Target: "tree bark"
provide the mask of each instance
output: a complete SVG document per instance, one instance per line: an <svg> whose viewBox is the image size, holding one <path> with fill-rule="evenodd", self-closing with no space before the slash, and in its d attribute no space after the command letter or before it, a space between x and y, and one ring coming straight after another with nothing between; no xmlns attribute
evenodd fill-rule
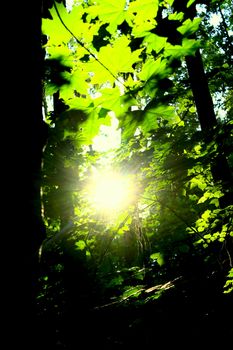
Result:
<svg viewBox="0 0 233 350"><path fill-rule="evenodd" d="M189 77L190 85L193 95L201 128L204 137L204 141L207 143L213 142L216 131L216 128L218 124L211 94L209 88L207 76L206 76L200 50L197 50L195 55L185 57ZM221 183L224 196L220 200L221 208L232 204L232 189L233 177L226 156L217 144L218 149L216 155L211 164L211 170L214 182L217 184ZM196 8L195 1L188 9L186 5L188 2L175 0L173 4L176 11L181 11L185 14L185 18L189 18L193 19L196 15ZM200 3L206 3L208 6L210 1L200 1ZM191 37L196 38L195 34Z"/></svg>
<svg viewBox="0 0 233 350"><path fill-rule="evenodd" d="M209 142L214 141L214 136L217 124L217 120L211 95L209 90L208 81L204 69L202 58L199 49L194 56L187 56L186 61L189 77L191 88L193 95L201 128L203 132L204 136L204 141ZM232 194L231 190L233 181L231 172L226 156L222 153L217 151L216 156L211 165L211 170L213 178L216 183L221 183L223 188L224 196L220 199L220 203L222 207L232 204Z"/></svg>
<svg viewBox="0 0 233 350"><path fill-rule="evenodd" d="M20 2L12 3L12 8L8 8L4 13L10 16L6 23L12 26L12 30L7 35L8 44L5 48L9 58L7 62L8 72L7 78L9 83L6 101L8 107L7 114L9 152L7 172L10 179L9 184L7 203L7 228L6 232L9 240L7 248L8 254L6 279L4 284L7 288L7 302L6 318L4 323L7 348L37 349L37 341L32 334L36 334L35 297L39 254L39 248L45 236L45 232L41 212L40 183L40 176L44 135L44 126L42 114L42 91L41 87L42 75L41 23L41 0L25 0Z"/></svg>
<svg viewBox="0 0 233 350"><path fill-rule="evenodd" d="M203 64L200 52L198 49L195 56L187 56L186 61L191 87L193 94L201 128L204 132L208 133L212 132L214 127L217 125L217 121L214 109L212 98L209 89L208 82L205 75Z"/></svg>

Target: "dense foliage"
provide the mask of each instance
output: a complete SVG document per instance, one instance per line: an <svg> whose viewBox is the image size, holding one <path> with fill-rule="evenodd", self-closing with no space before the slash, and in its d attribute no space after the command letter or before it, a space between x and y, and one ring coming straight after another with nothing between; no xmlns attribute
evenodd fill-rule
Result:
<svg viewBox="0 0 233 350"><path fill-rule="evenodd" d="M133 344L150 345L154 343L153 328L157 328L157 341L162 340L168 330L174 337L178 332L178 321L183 332L195 337L197 343L203 337L211 343L207 335L213 329L221 335L213 337L213 343L221 337L230 338L232 327L228 325L225 313L230 312L229 306L233 288L232 239L232 171L233 167L232 148L232 62L233 58L232 17L229 1L212 1L140 0L128 1L100 0L96 1L75 1L72 7L65 7L63 2L52 2L44 17L42 26L45 52L43 85L44 95L44 118L48 128L48 141L44 149L42 194L43 214L47 235L41 250L41 270L38 293L38 312L41 318L53 322L48 331L62 345L74 350L76 342L88 342L87 333L97 329L99 344L113 348ZM99 211L92 203L87 188L88 181L98 172L103 174L112 169L130 178L137 189L132 202L108 214ZM100 132L105 133L117 119L121 137L120 144L107 150L97 148L94 139ZM74 338L77 326L85 339ZM207 96L200 96L207 80ZM111 327L107 322L110 312L114 317ZM215 325L219 317L225 318L221 325ZM204 108L200 98L206 99L207 113ZM67 320L75 316L76 323ZM99 318L104 323L98 328Z"/></svg>

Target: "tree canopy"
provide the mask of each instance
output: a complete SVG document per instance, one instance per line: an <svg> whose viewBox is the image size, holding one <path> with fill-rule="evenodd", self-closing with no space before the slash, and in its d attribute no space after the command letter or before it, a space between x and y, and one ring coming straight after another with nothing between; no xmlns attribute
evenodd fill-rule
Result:
<svg viewBox="0 0 233 350"><path fill-rule="evenodd" d="M80 319L76 325L69 322L66 330L71 350L80 339L75 339L75 327L84 330L85 338L99 318L107 320L111 311L115 317L112 327L105 322L105 337L98 327L99 341L108 346L136 344L154 344L153 325L156 325L158 339L162 340L168 329L174 336L178 331L176 316L185 332L199 340L214 329L222 336L213 336L213 343L224 335L228 340L233 329L227 323L226 316L233 288L232 243L233 238L232 219L233 204L232 171L233 167L232 148L232 67L233 53L232 10L228 1L125 0L72 1L72 4L56 1L46 3L43 14L42 25L44 58L43 71L43 109L44 121L48 129L48 139L43 151L42 182L42 207L47 236L42 245L40 256L40 272L37 301L39 315L44 319L66 320L73 315ZM149 333L148 337L136 335L138 330ZM220 327L215 324L220 316L225 320ZM52 332L61 332L61 326L56 324ZM190 327L182 321L188 317ZM93 317L93 324L89 325L89 317ZM62 335L57 337L62 344ZM101 145L96 141L106 142Z"/></svg>

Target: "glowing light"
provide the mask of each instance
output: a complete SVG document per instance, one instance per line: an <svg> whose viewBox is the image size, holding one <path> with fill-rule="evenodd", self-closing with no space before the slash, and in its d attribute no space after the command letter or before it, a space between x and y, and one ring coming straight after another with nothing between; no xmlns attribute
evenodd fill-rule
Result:
<svg viewBox="0 0 233 350"><path fill-rule="evenodd" d="M212 14L210 20L210 24L214 26L214 27L218 26L221 22L222 21L221 16L220 14Z"/></svg>
<svg viewBox="0 0 233 350"><path fill-rule="evenodd" d="M133 185L129 178L130 177L120 175L120 174L112 172L108 172L106 173L96 174L93 178L89 186L89 199L94 206L96 210L100 211L107 214L124 209L132 203L134 198L134 192Z"/></svg>
<svg viewBox="0 0 233 350"><path fill-rule="evenodd" d="M122 130L118 129L119 122L115 116L114 112L110 112L108 113L111 118L111 125L109 126L105 125L101 125L100 127L99 134L94 137L93 142L93 149L99 152L105 152L111 150L116 149L120 147L121 139L121 131Z"/></svg>

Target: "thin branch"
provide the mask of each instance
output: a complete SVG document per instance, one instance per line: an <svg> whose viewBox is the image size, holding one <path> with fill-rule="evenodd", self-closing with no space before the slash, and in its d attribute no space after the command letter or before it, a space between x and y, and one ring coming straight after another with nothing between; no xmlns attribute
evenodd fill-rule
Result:
<svg viewBox="0 0 233 350"><path fill-rule="evenodd" d="M96 55L91 52L77 37L67 26L63 20L60 14L56 5L56 4L55 0L54 1L54 7L58 17L61 23L68 32L69 32L79 45L87 51L91 57L93 57L104 69L108 71L110 75L127 89L129 88L123 83L120 80L117 76L112 73L110 69L97 58Z"/></svg>
<svg viewBox="0 0 233 350"><path fill-rule="evenodd" d="M130 216L130 215L129 213L121 223L120 223L115 231L115 233L111 236L113 237L110 237L108 244L105 249L101 257L100 258L97 269L98 269L98 267L102 264L105 257L110 248L111 245L118 232L125 224Z"/></svg>
<svg viewBox="0 0 233 350"><path fill-rule="evenodd" d="M162 206L166 207L168 209L181 221L195 234L200 238L206 243L207 243L207 240L201 235L200 234L194 227L190 226L188 222L172 208L168 205L163 202L164 201L159 200L157 196L156 195L156 200L148 198L142 197L144 198L152 201L153 202L146 207L153 206L157 202Z"/></svg>
<svg viewBox="0 0 233 350"><path fill-rule="evenodd" d="M226 239L224 242L224 246L229 260L229 264L231 268L233 267L232 260L232 258L228 249L227 246Z"/></svg>
<svg viewBox="0 0 233 350"><path fill-rule="evenodd" d="M225 17L221 8L220 3L218 3L218 9L220 13L222 19L222 23L224 28L228 43L228 45L230 49L231 52L233 52L233 43L231 37L229 36L227 23L226 22ZM230 54L230 58L231 60L231 56Z"/></svg>
<svg viewBox="0 0 233 350"><path fill-rule="evenodd" d="M132 297L133 296L143 292L148 293L146 294L151 293L155 291L162 291L175 287L174 281L175 282L182 279L182 276L180 276L176 278L163 284L158 284L158 285L147 288L145 287L147 286L141 286L143 287L139 289L126 296L122 297L121 297L117 300L113 302L98 306L94 307L95 310L97 310L111 306L116 304L120 304L126 301ZM133 288L132 288L133 290L135 289Z"/></svg>

